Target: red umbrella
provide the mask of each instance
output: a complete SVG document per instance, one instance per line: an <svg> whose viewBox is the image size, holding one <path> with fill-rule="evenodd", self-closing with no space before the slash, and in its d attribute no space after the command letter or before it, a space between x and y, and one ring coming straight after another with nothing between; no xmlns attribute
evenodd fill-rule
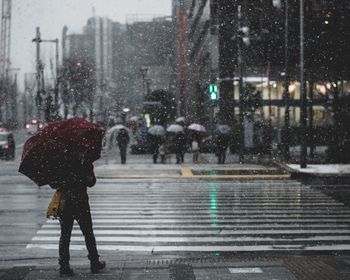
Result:
<svg viewBox="0 0 350 280"><path fill-rule="evenodd" d="M53 122L27 140L24 147L19 171L28 177L40 186L47 184L54 181L59 180L65 177L65 173L68 169L67 166L72 166L72 163L85 162L92 162L101 157L102 141L104 130L83 119L76 118L63 121Z"/></svg>

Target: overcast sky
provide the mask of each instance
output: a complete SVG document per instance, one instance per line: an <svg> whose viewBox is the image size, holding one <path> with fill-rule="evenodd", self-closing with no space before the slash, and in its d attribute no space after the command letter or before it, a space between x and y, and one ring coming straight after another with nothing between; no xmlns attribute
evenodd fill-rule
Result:
<svg viewBox="0 0 350 280"><path fill-rule="evenodd" d="M171 0L70 0L12 0L12 24L11 55L12 67L21 68L21 74L35 71L35 47L31 40L35 37L35 30L36 26L40 26L42 39L53 39L57 38L61 39L62 26L67 25L70 33L76 32L81 32L82 28L86 23L87 19L93 15L93 8L94 6L96 16L106 16L115 21L124 22L128 16L137 14L141 17L144 15L171 15ZM42 53L44 61L55 53L54 44L42 44ZM23 75L19 75L19 83L23 85ZM24 86L20 85L21 89Z"/></svg>

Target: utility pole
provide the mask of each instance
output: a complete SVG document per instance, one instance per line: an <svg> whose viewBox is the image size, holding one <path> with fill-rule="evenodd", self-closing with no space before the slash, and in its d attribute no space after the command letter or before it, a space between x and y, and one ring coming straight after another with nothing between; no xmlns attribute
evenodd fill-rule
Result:
<svg viewBox="0 0 350 280"><path fill-rule="evenodd" d="M244 151L245 147L244 138L244 111L245 107L244 100L244 95L243 74L243 69L242 48L242 41L239 35L237 39L236 37L237 43L237 51L238 61L239 83L239 115L240 137L240 141L239 158L239 162L242 163L244 162ZM242 6L238 4L237 11L237 25L239 31L241 29L242 13Z"/></svg>
<svg viewBox="0 0 350 280"><path fill-rule="evenodd" d="M58 39L50 40L41 40L40 27L36 27L36 37L31 41L36 43L36 70L37 92L36 100L37 108L37 113L38 125L37 129L39 130L39 125L41 118L42 105L43 99L41 95L46 92L45 91L43 66L40 59L40 43L46 42L51 43L55 43L56 47L56 52L55 56L56 60L56 71L54 96L55 112L57 112L58 108L58 97L59 75L59 68L58 63L59 56L58 43ZM51 109L52 97L50 93L48 93L45 102L46 105L45 110L45 118L47 122L51 121Z"/></svg>
<svg viewBox="0 0 350 280"><path fill-rule="evenodd" d="M8 96L9 90L8 70L10 66L10 52L11 30L11 0L2 0L2 4L1 11L2 11L1 18L1 23L0 46L0 122L4 121L3 120L3 114L2 110L3 104Z"/></svg>
<svg viewBox="0 0 350 280"><path fill-rule="evenodd" d="M284 153L285 161L289 163L290 157L290 153L289 149L290 141L290 111L289 113L290 108L289 83L289 54L288 50L289 46L289 11L289 7L288 0L284 0L284 69L285 87L284 91L285 113L285 117L284 126L285 124L284 133Z"/></svg>
<svg viewBox="0 0 350 280"><path fill-rule="evenodd" d="M300 164L300 168L307 168L307 100L305 83L304 76L304 38L304 0L299 0L300 9L299 13L300 21L300 87L301 109L300 113L301 129L301 143Z"/></svg>
<svg viewBox="0 0 350 280"><path fill-rule="evenodd" d="M36 75L37 93L36 97L37 113L37 130L40 130L39 123L41 119L42 100L41 93L41 70L40 51L40 45L41 39L40 28L36 26L36 37L31 41L36 43Z"/></svg>
<svg viewBox="0 0 350 280"><path fill-rule="evenodd" d="M185 99L186 83L186 16L185 5L184 0L179 0L178 9L177 20L178 20L177 24L178 24L177 30L178 34L178 48L179 70L179 92L177 108L177 116L184 116L186 109L185 103L186 97Z"/></svg>
<svg viewBox="0 0 350 280"><path fill-rule="evenodd" d="M46 43L55 43L55 48L56 48L55 52L56 68L56 73L54 89L54 112L58 114L58 104L59 84L60 79L59 68L59 52L58 45L59 41L57 38L53 40L42 40L39 42ZM51 109L52 97L50 93L48 93L46 103L47 104L46 109L46 118L48 122L51 121Z"/></svg>

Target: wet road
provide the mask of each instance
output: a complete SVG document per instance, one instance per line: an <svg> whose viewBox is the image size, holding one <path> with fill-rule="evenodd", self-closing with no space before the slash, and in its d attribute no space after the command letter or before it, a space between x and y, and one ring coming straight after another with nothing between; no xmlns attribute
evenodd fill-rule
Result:
<svg viewBox="0 0 350 280"><path fill-rule="evenodd" d="M225 181L176 180L172 179L154 180L123 180L101 179L94 188L89 190L95 233L99 249L103 255L114 254L144 254L149 255L197 253L202 254L219 254L223 252L230 252L330 250L350 250L350 208L318 189L293 180ZM45 220L46 209L53 191L48 187L38 188L25 177L17 174L18 162L1 162L0 191L0 233L1 259L13 259L56 258L59 234L59 226L57 221ZM71 249L73 256L86 255L84 242L80 230L75 226L72 237Z"/></svg>

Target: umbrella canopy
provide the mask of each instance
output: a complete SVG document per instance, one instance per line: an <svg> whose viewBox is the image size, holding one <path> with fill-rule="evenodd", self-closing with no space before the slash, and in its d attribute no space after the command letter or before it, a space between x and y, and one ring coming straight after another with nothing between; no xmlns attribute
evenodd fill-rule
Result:
<svg viewBox="0 0 350 280"><path fill-rule="evenodd" d="M184 132L184 130L183 126L182 126L178 124L174 124L170 125L167 129L167 132L178 133Z"/></svg>
<svg viewBox="0 0 350 280"><path fill-rule="evenodd" d="M24 146L19 171L28 177L40 186L44 185L57 180L64 178L63 167L70 166L73 162L77 163L82 162L92 162L101 157L102 141L104 131L100 128L89 122L83 119L71 119L68 120L51 123L40 131L27 140Z"/></svg>
<svg viewBox="0 0 350 280"><path fill-rule="evenodd" d="M164 136L166 132L164 128L160 125L156 125L152 126L152 127L148 129L148 133L154 136Z"/></svg>
<svg viewBox="0 0 350 280"><path fill-rule="evenodd" d="M195 123L191 124L188 128L188 129L198 132L206 132L206 131L205 127L199 124Z"/></svg>
<svg viewBox="0 0 350 280"><path fill-rule="evenodd" d="M232 130L230 126L221 124L219 125L217 125L214 131L215 134L219 134L226 135L230 134Z"/></svg>
<svg viewBox="0 0 350 280"><path fill-rule="evenodd" d="M139 117L137 116L132 116L129 120L134 122L138 122L139 121Z"/></svg>
<svg viewBox="0 0 350 280"><path fill-rule="evenodd" d="M185 121L185 117L179 117L174 121L177 123L184 123Z"/></svg>
<svg viewBox="0 0 350 280"><path fill-rule="evenodd" d="M119 131L123 129L127 131L129 134L129 130L126 126L119 124L117 125L116 125L112 127L107 131L106 136L107 137L109 136L111 138L116 137L118 135Z"/></svg>
<svg viewBox="0 0 350 280"><path fill-rule="evenodd" d="M115 131L119 131L120 129L124 129L128 131L128 128L126 126L119 124L116 125L110 128L107 132L108 133L114 133Z"/></svg>

